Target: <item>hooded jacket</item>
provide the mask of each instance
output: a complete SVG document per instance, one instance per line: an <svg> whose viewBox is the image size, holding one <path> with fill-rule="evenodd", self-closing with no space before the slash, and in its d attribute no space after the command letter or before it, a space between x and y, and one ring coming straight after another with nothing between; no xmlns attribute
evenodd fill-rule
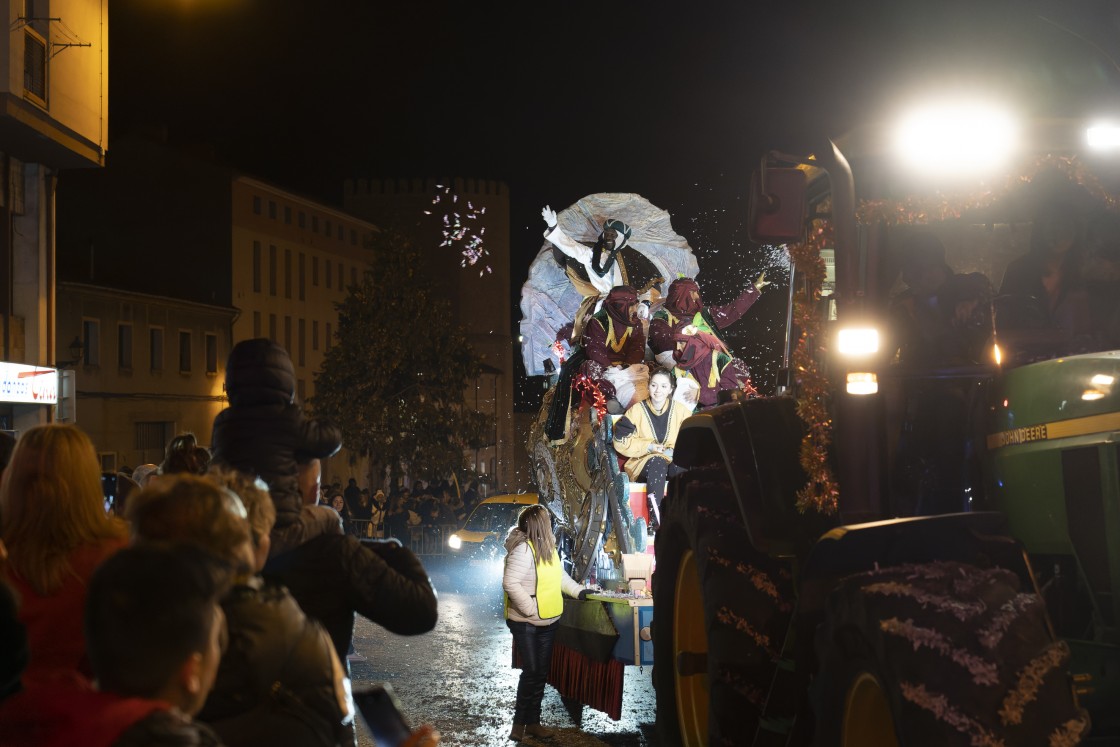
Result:
<svg viewBox="0 0 1120 747"><path fill-rule="evenodd" d="M276 509L276 527L285 527L298 522L302 504L298 483L298 460L330 457L341 448L341 434L338 428L326 421L305 418L300 407L295 402L295 374L291 360L284 348L264 337L239 342L231 351L226 370L226 391L231 405L217 415L214 422L211 445L215 462L261 478L267 483Z"/></svg>

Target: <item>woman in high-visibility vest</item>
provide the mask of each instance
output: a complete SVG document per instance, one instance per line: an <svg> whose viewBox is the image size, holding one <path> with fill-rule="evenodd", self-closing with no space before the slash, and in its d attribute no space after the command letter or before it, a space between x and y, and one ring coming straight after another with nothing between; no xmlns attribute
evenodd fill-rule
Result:
<svg viewBox="0 0 1120 747"><path fill-rule="evenodd" d="M562 594L582 600L591 590L582 586L565 573L558 555L548 510L540 504L523 509L505 544L507 552L503 581L506 620L523 664L518 686L512 730L509 739L520 742L527 736L550 739L556 732L540 724L541 705L551 661L553 642L563 608Z"/></svg>

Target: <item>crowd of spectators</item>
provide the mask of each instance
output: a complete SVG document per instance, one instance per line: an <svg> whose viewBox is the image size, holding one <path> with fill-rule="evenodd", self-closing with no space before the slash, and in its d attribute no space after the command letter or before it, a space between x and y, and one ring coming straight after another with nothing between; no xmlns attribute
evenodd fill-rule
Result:
<svg viewBox="0 0 1120 747"><path fill-rule="evenodd" d="M349 478L346 488L338 481L320 486L319 505L332 507L342 520L346 533L361 538L394 538L418 552L429 554L439 551L448 534L462 527L467 518L481 500L477 480L471 481L461 495L449 481L414 481L412 488L402 487L392 490L388 496L379 489L371 495L369 488L359 488L355 478Z"/></svg>
<svg viewBox="0 0 1120 747"><path fill-rule="evenodd" d="M319 507L319 460L295 438L270 450L230 441L259 436L244 422L226 430L223 449L212 454L189 433L174 437L162 465L143 465L110 485L104 485L94 445L76 425L48 424L29 429L16 440L0 436L0 623L0 746L85 744L94 747L146 745L353 745L356 739L347 660L356 613L402 636L428 633L437 623L436 595L418 557L395 540L361 539L343 532L337 514ZM405 743L410 747L435 745L440 735L423 725ZM292 418L286 406L254 413ZM260 429L270 428L266 417L257 421Z"/></svg>

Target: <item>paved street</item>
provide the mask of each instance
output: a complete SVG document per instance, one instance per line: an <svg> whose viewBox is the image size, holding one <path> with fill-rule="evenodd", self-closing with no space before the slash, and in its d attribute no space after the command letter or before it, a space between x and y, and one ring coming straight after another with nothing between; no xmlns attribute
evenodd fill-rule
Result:
<svg viewBox="0 0 1120 747"><path fill-rule="evenodd" d="M507 738L512 721L513 702L519 671L510 667L511 638L502 618L501 563L463 567L435 562L427 563L439 595L440 620L435 630L427 635L410 638L392 635L360 618L355 631L355 648L367 660L351 662L354 686L387 681L394 687L411 724L433 723L443 735L442 744L454 746L513 745ZM653 746L654 697L649 668L627 667L622 720L615 722L602 713L586 708L570 712L552 687L547 688L542 721L560 730L560 738L537 743L568 747L603 744L624 747ZM364 747L373 743L364 734L359 743Z"/></svg>

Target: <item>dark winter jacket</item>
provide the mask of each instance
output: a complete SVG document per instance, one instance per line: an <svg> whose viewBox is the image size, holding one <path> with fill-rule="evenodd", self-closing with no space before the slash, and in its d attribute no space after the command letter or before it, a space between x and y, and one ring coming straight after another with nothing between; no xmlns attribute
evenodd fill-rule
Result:
<svg viewBox="0 0 1120 747"><path fill-rule="evenodd" d="M437 620L437 600L426 570L415 555L395 541L361 541L351 536L324 535L316 538L287 553L270 559L263 573L269 582L286 586L308 616L322 623L329 633L341 660L345 661L352 637L355 612L393 633L404 635L423 634L433 629Z"/></svg>
<svg viewBox="0 0 1120 747"><path fill-rule="evenodd" d="M299 406L294 403L295 383L294 369L287 353L281 346L263 337L240 342L231 351L227 365L225 386L231 405L216 416L211 441L214 461L260 477L268 484L276 510L276 526L281 528L298 522L302 503L298 487L297 460L329 457L341 448L341 432L326 421L305 418Z"/></svg>
<svg viewBox="0 0 1120 747"><path fill-rule="evenodd" d="M206 725L193 721L177 710L156 710L133 725L114 743L113 747L225 747L218 736Z"/></svg>
<svg viewBox="0 0 1120 747"><path fill-rule="evenodd" d="M337 664L329 637L320 625L307 617L285 588L265 585L258 577L234 588L221 603L227 620L229 644L222 658L214 687L197 719L209 725L229 747L267 744L273 747L304 745L331 745L347 742L346 719L339 698L343 690L341 666Z"/></svg>

